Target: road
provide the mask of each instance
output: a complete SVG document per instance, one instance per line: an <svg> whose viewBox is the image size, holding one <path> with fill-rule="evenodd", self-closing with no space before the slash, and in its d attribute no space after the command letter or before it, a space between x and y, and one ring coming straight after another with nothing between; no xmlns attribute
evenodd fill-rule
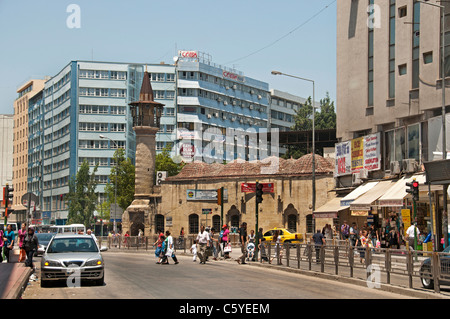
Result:
<svg viewBox="0 0 450 319"><path fill-rule="evenodd" d="M243 298L260 299L388 299L406 298L404 296L379 290L302 275L247 265L240 265L231 260L211 261L204 265L193 262L191 256L178 256L179 264L162 265L157 264L154 255L138 253L104 252L104 256L106 269L105 274L105 284L101 286L95 286L88 284L78 288L70 288L63 285L56 285L46 288L41 288L39 278L39 257L34 261L37 267L38 281L30 283L22 295L22 299L183 299L239 299Z"/></svg>

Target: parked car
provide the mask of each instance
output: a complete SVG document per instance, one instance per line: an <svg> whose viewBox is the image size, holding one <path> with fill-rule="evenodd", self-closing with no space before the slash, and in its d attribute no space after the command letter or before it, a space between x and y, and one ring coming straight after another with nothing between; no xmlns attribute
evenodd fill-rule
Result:
<svg viewBox="0 0 450 319"><path fill-rule="evenodd" d="M431 258L427 258L427 259L423 261L420 270L420 276L421 282L423 287L429 289L434 289L434 284L432 268L432 263ZM441 278L445 279L447 280L440 280L440 284L446 285L450 285L450 246L449 246L443 250L443 253L447 253L449 255L440 255L440 263L441 269L440 267Z"/></svg>
<svg viewBox="0 0 450 319"><path fill-rule="evenodd" d="M288 243L302 243L303 241L303 235L300 233L296 233L284 228L277 228L277 227L267 231L263 234L263 238L267 241L272 241L275 230L278 230L281 237L281 243L287 242Z"/></svg>
<svg viewBox="0 0 450 319"><path fill-rule="evenodd" d="M35 253L35 256L41 256L43 255L48 244L55 234L56 233L35 233L38 239L38 243L39 243L38 249Z"/></svg>
<svg viewBox="0 0 450 319"><path fill-rule="evenodd" d="M57 234L51 240L41 259L41 287L45 287L50 281L67 280L75 271L80 277L80 282L83 280L92 280L98 285L103 285L104 281L104 261L101 252L107 250L106 246L99 249L92 236L88 235L67 235Z"/></svg>

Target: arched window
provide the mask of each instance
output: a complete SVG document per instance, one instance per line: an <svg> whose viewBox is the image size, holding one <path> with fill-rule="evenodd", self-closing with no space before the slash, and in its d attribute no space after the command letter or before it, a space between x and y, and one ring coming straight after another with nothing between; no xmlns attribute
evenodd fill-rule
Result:
<svg viewBox="0 0 450 319"><path fill-rule="evenodd" d="M160 231L164 232L165 228L164 221L164 216L160 214L156 214L155 217L155 224L156 230L160 230Z"/></svg>
<svg viewBox="0 0 450 319"><path fill-rule="evenodd" d="M313 216L314 215L310 214L306 216L306 221L307 233L315 233L313 220Z"/></svg>
<svg viewBox="0 0 450 319"><path fill-rule="evenodd" d="M221 222L220 216L218 215L214 215L212 218L212 227L215 229L216 233L220 232L222 225L220 224Z"/></svg>
<svg viewBox="0 0 450 319"><path fill-rule="evenodd" d="M287 220L287 227L288 229L294 231L292 232L297 232L297 215L293 214L289 214Z"/></svg>
<svg viewBox="0 0 450 319"><path fill-rule="evenodd" d="M197 234L199 231L199 218L197 214L193 214L189 215L189 233L192 234Z"/></svg>

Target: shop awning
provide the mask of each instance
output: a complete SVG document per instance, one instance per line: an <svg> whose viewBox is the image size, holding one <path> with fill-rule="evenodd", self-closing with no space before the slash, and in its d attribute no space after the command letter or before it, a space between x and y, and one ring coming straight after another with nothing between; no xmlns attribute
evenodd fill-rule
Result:
<svg viewBox="0 0 450 319"><path fill-rule="evenodd" d="M372 205L374 205L377 200L386 193L387 190L392 187L392 186L396 182L392 181L380 181L379 183L355 200L350 204L350 210L355 211L353 210L360 211L370 211Z"/></svg>
<svg viewBox="0 0 450 319"><path fill-rule="evenodd" d="M384 207L399 207L403 206L403 200L408 194L406 191L407 188L406 183L410 183L414 179L419 182L419 186L424 185L425 181L425 177L424 173L419 175L415 175L408 178L404 177L396 182L393 186L388 189L383 196L378 199L378 205Z"/></svg>
<svg viewBox="0 0 450 319"><path fill-rule="evenodd" d="M348 206L355 200L377 185L380 182L369 182L367 183L362 185L358 187L343 198L341 199L340 204L342 206Z"/></svg>
<svg viewBox="0 0 450 319"><path fill-rule="evenodd" d="M314 218L337 218L338 211L339 212L349 208L349 206L341 206L341 201L342 197L336 197L314 211Z"/></svg>

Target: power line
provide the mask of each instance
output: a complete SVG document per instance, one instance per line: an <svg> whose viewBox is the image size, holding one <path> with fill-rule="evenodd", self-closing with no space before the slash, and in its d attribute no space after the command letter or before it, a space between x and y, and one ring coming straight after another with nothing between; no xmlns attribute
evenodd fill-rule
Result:
<svg viewBox="0 0 450 319"><path fill-rule="evenodd" d="M338 0L334 0L329 4L327 5L318 12L305 21L301 24L286 34L267 45L247 55L229 62L225 63L225 65L229 64L245 59L262 51L272 46L283 39L287 37L305 25L319 15L324 11L330 6L336 2Z"/></svg>

